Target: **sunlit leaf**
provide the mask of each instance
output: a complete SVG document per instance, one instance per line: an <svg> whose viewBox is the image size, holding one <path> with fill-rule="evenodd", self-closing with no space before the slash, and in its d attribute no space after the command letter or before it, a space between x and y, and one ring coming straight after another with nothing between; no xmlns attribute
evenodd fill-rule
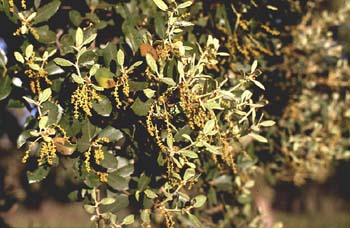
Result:
<svg viewBox="0 0 350 228"><path fill-rule="evenodd" d="M168 6L166 4L163 0L153 0L153 1L157 6L157 7L163 11L167 11L168 10Z"/></svg>

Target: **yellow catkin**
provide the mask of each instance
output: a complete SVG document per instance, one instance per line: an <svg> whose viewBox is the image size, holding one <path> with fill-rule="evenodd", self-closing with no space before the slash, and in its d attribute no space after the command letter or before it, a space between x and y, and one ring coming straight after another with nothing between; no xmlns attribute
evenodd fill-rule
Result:
<svg viewBox="0 0 350 228"><path fill-rule="evenodd" d="M63 138L68 139L67 134L64 128L61 127L61 126L57 124L53 124L52 126L60 132L63 136Z"/></svg>
<svg viewBox="0 0 350 228"><path fill-rule="evenodd" d="M9 11L12 13L14 13L14 0L10 0L8 1L9 7Z"/></svg>
<svg viewBox="0 0 350 228"><path fill-rule="evenodd" d="M97 176L98 175L101 182L106 183L108 182L108 173L104 172L96 172Z"/></svg>
<svg viewBox="0 0 350 228"><path fill-rule="evenodd" d="M95 163L99 165L101 164L101 162L104 158L104 150L103 152L101 143L108 143L109 141L109 139L105 137L100 137L102 138L99 138L92 143L92 145L95 149L94 150L94 155Z"/></svg>
<svg viewBox="0 0 350 228"><path fill-rule="evenodd" d="M89 147L89 148L84 154L85 158L84 162L86 171L89 173L91 170L90 161L91 151L91 147Z"/></svg>
<svg viewBox="0 0 350 228"><path fill-rule="evenodd" d="M35 39L38 40L40 38L39 34L36 29L32 28L34 27L29 26L29 30Z"/></svg>
<svg viewBox="0 0 350 228"><path fill-rule="evenodd" d="M26 1L27 0L21 0L21 6L24 10L25 9L27 8Z"/></svg>
<svg viewBox="0 0 350 228"><path fill-rule="evenodd" d="M129 87L128 75L126 74L125 74L120 78L120 82L119 82L123 87L122 91L125 96L128 97L129 95L130 88Z"/></svg>
<svg viewBox="0 0 350 228"><path fill-rule="evenodd" d="M220 140L221 140L223 147L222 157L227 166L229 166L235 175L237 172L237 167L235 163L234 162L234 155L233 155L231 147L227 140L225 136L221 136Z"/></svg>
<svg viewBox="0 0 350 228"><path fill-rule="evenodd" d="M250 24L246 21L242 20L239 21L239 25L244 31L248 31L249 27L248 29L248 24Z"/></svg>
<svg viewBox="0 0 350 228"><path fill-rule="evenodd" d="M47 164L51 165L53 164L53 160L57 157L56 152L56 148L53 142L51 141L47 142L43 142L41 143L41 147L40 154L38 160L38 165L40 166L44 164L46 160Z"/></svg>
<svg viewBox="0 0 350 228"><path fill-rule="evenodd" d="M166 110L165 115L166 130L167 132L167 138L173 142L175 142L175 139L173 137L172 130L170 124L169 114Z"/></svg>
<svg viewBox="0 0 350 228"><path fill-rule="evenodd" d="M84 85L79 85L79 86L73 93L71 97L71 102L74 106L74 118L78 119L79 117L79 109L83 110L87 116L92 116L91 110L92 108L92 104L94 100L99 101L101 101L101 98L93 87L89 85L83 84Z"/></svg>
<svg viewBox="0 0 350 228"><path fill-rule="evenodd" d="M30 155L30 149L28 149L27 151L26 149L24 156L22 158L22 163L26 163L27 162Z"/></svg>
<svg viewBox="0 0 350 228"><path fill-rule="evenodd" d="M180 105L184 112L188 120L188 125L193 129L197 127L201 129L202 128L204 127L205 123L209 120L210 116L203 108L200 104L200 102L196 95L192 93L188 86L186 84L182 84L179 86L180 100Z"/></svg>
<svg viewBox="0 0 350 228"><path fill-rule="evenodd" d="M122 105L122 103L119 96L119 92L118 89L119 91L119 86L115 86L113 93L114 99L115 99L116 107L119 109Z"/></svg>
<svg viewBox="0 0 350 228"><path fill-rule="evenodd" d="M97 165L101 164L101 162L104 158L104 153L102 149L101 148L97 148L99 149L94 150L94 157L96 164L99 164Z"/></svg>
<svg viewBox="0 0 350 228"><path fill-rule="evenodd" d="M30 86L31 90L34 94L38 94L42 91L41 84L45 82L47 85L51 85L52 83L52 82L48 77L48 72L44 69L41 68L37 71L30 69L24 71L25 75L30 79ZM30 58L26 63L26 64L29 68L29 64L33 64L32 58Z"/></svg>
<svg viewBox="0 0 350 228"><path fill-rule="evenodd" d="M269 27L269 26L262 24L259 26L264 30L272 35L276 36L280 35L280 32Z"/></svg>
<svg viewBox="0 0 350 228"><path fill-rule="evenodd" d="M115 100L116 106L118 109L122 106L122 102L121 102L119 94L119 88L122 88L122 93L123 91L124 96L128 97L130 92L130 90L128 76L125 72L118 80L114 88L113 95Z"/></svg>
<svg viewBox="0 0 350 228"><path fill-rule="evenodd" d="M150 136L154 136L155 129L154 125L152 121L152 116L154 112L154 104L150 109L146 119L147 130L150 135Z"/></svg>
<svg viewBox="0 0 350 228"><path fill-rule="evenodd" d="M94 155L94 159L95 163L99 165L104 158L104 152L103 152L101 143L108 143L109 141L109 139L105 137L102 137L97 139L93 142L92 142L89 148L84 154L85 158L84 162L87 172L91 172L91 163L90 165L91 154L93 151Z"/></svg>
<svg viewBox="0 0 350 228"><path fill-rule="evenodd" d="M167 211L164 212L166 223L167 228L173 228L175 223L174 222L172 215Z"/></svg>
<svg viewBox="0 0 350 228"><path fill-rule="evenodd" d="M154 132L156 143L161 150L161 151L166 152L168 149L167 148L163 143L161 139L159 131L157 127L155 125L155 130Z"/></svg>

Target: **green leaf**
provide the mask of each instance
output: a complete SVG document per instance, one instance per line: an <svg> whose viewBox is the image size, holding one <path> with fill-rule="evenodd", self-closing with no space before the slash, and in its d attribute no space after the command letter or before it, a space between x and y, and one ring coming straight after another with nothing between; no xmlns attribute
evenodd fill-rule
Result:
<svg viewBox="0 0 350 228"><path fill-rule="evenodd" d="M74 82L78 84L84 84L85 80L80 76L74 73L71 75Z"/></svg>
<svg viewBox="0 0 350 228"><path fill-rule="evenodd" d="M100 65L99 64L95 64L90 68L89 73L90 77L91 76L95 75L97 71L100 67Z"/></svg>
<svg viewBox="0 0 350 228"><path fill-rule="evenodd" d="M84 183L88 186L92 188L95 187L99 187L97 186L101 185L100 179L99 178L96 174L90 173L86 176L86 177L84 181Z"/></svg>
<svg viewBox="0 0 350 228"><path fill-rule="evenodd" d="M45 25L44 26L38 27L35 28L39 36L39 39L37 39L39 42L47 44L52 44L56 42L56 33L50 30L49 27L50 26ZM64 46L63 48L65 48ZM69 48L71 48L70 46Z"/></svg>
<svg viewBox="0 0 350 228"><path fill-rule="evenodd" d="M203 227L203 226L200 221L196 216L192 214L188 214L190 222L195 226L193 227L199 228Z"/></svg>
<svg viewBox="0 0 350 228"><path fill-rule="evenodd" d="M127 190L129 182L128 182L127 178L122 177L118 175L114 172L108 175L108 182L107 182L109 186L116 190L122 191L123 190Z"/></svg>
<svg viewBox="0 0 350 228"><path fill-rule="evenodd" d="M36 183L41 181L46 178L50 170L50 169L46 167L40 166L39 168L32 172L31 171L27 171L27 177L29 184Z"/></svg>
<svg viewBox="0 0 350 228"><path fill-rule="evenodd" d="M28 103L35 104L36 106L37 102L30 98L23 96L22 98L28 102Z"/></svg>
<svg viewBox="0 0 350 228"><path fill-rule="evenodd" d="M134 112L136 115L141 116L145 116L147 115L149 110L153 103L153 101L154 100L150 99L145 102L142 102L138 97L132 105L131 108Z"/></svg>
<svg viewBox="0 0 350 228"><path fill-rule="evenodd" d="M256 80L251 80L254 84L260 88L260 89L265 90L265 88L263 84Z"/></svg>
<svg viewBox="0 0 350 228"><path fill-rule="evenodd" d="M219 102L213 101L209 101L211 102L206 102L204 103L204 107L211 110L223 110L223 106L222 108L221 105Z"/></svg>
<svg viewBox="0 0 350 228"><path fill-rule="evenodd" d="M88 119L84 119L86 120L78 124L82 126L81 130L82 134L82 137L78 139L77 145L79 151L85 151L89 148L91 139L95 137L97 133L97 129L95 125L93 125Z"/></svg>
<svg viewBox="0 0 350 228"><path fill-rule="evenodd" d="M48 120L48 116L42 116L39 121L39 125L38 123L40 129L44 129L47 125Z"/></svg>
<svg viewBox="0 0 350 228"><path fill-rule="evenodd" d="M0 51L0 67L5 67L8 61L7 57L5 53L1 48Z"/></svg>
<svg viewBox="0 0 350 228"><path fill-rule="evenodd" d="M66 196L69 198L70 202L75 202L79 200L80 194L78 190L76 190L71 192Z"/></svg>
<svg viewBox="0 0 350 228"><path fill-rule="evenodd" d="M151 54L147 53L146 56L146 61L148 65L151 69L154 72L158 72L158 68L157 64L155 60L152 56Z"/></svg>
<svg viewBox="0 0 350 228"><path fill-rule="evenodd" d="M151 178L144 173L143 172L140 176L139 181L138 179L137 186L138 190L142 191L148 186L151 181Z"/></svg>
<svg viewBox="0 0 350 228"><path fill-rule="evenodd" d="M26 58L30 58L32 56L33 52L33 47L34 49L33 44L32 46L31 44L27 46L25 50L25 54Z"/></svg>
<svg viewBox="0 0 350 228"><path fill-rule="evenodd" d="M39 8L37 11L36 17L33 19L32 24L33 25L43 22L46 22L56 13L60 6L61 2L62 1L57 1L55 0Z"/></svg>
<svg viewBox="0 0 350 228"><path fill-rule="evenodd" d="M90 214L94 214L96 209L94 206L90 205L84 205L84 208L86 212Z"/></svg>
<svg viewBox="0 0 350 228"><path fill-rule="evenodd" d="M92 42L96 39L97 35L95 32L94 34L91 34L87 39L86 38L82 44L83 46L88 44Z"/></svg>
<svg viewBox="0 0 350 228"><path fill-rule="evenodd" d="M133 69L143 64L143 61L136 61L136 62L132 64L129 68L129 70L135 70Z"/></svg>
<svg viewBox="0 0 350 228"><path fill-rule="evenodd" d="M123 194L119 194L121 195L112 196L115 198L115 202L111 204L107 205L101 205L100 207L101 213L112 212L110 213L115 213L128 207L129 205L129 201L128 196L127 196Z"/></svg>
<svg viewBox="0 0 350 228"><path fill-rule="evenodd" d="M50 101L48 101L42 104L42 112L45 113L49 113L47 114L48 118L48 124L56 124L60 121L62 117L63 111L62 107Z"/></svg>
<svg viewBox="0 0 350 228"><path fill-rule="evenodd" d="M187 140L191 142L192 142L192 137L191 139L190 135L187 134L183 134L180 136Z"/></svg>
<svg viewBox="0 0 350 228"><path fill-rule="evenodd" d="M247 204L251 202L252 200L251 196L249 195L244 194L240 195L237 199L238 202L242 204Z"/></svg>
<svg viewBox="0 0 350 228"><path fill-rule="evenodd" d="M56 58L53 60L57 65L66 67L71 66L72 66L75 64L73 63L68 60L58 57L59 58Z"/></svg>
<svg viewBox="0 0 350 228"><path fill-rule="evenodd" d="M112 151L107 151L105 152L104 153L104 158L101 162L101 166L106 167L104 168L117 169L118 167L118 161Z"/></svg>
<svg viewBox="0 0 350 228"><path fill-rule="evenodd" d="M217 193L214 187L210 187L208 191L208 203L210 206L211 207L212 205L216 205L218 201L217 197Z"/></svg>
<svg viewBox="0 0 350 228"><path fill-rule="evenodd" d="M15 53L14 51L14 56L17 61L23 64L24 64L25 61L24 58L21 53L20 53L16 51Z"/></svg>
<svg viewBox="0 0 350 228"><path fill-rule="evenodd" d="M177 68L178 71L180 76L183 77L184 77L185 74L184 67L183 63L180 61L178 61Z"/></svg>
<svg viewBox="0 0 350 228"><path fill-rule="evenodd" d="M195 203L192 205L196 208L199 208L203 206L205 204L207 197L203 195L199 195L197 196L193 199Z"/></svg>
<svg viewBox="0 0 350 228"><path fill-rule="evenodd" d="M104 205L108 205L114 203L115 202L115 198L104 198L99 202Z"/></svg>
<svg viewBox="0 0 350 228"><path fill-rule="evenodd" d="M148 82L137 82L130 80L129 81L130 92L135 92L143 90L147 88L148 88L149 84Z"/></svg>
<svg viewBox="0 0 350 228"><path fill-rule="evenodd" d="M27 130L23 131L18 137L17 140L17 147L18 149L22 147L32 135L29 133L33 130Z"/></svg>
<svg viewBox="0 0 350 228"><path fill-rule="evenodd" d="M170 86L176 86L176 82L171 78L166 77L162 78L161 77L161 82L162 82Z"/></svg>
<svg viewBox="0 0 350 228"><path fill-rule="evenodd" d="M95 78L98 83L98 85L106 89L111 88L115 86L115 82L113 78L114 76L114 75L109 69L105 68L101 67L103 68L100 68L96 71Z"/></svg>
<svg viewBox="0 0 350 228"><path fill-rule="evenodd" d="M146 89L143 90L143 91L146 96L146 97L150 99L151 98L155 95L156 91L148 88Z"/></svg>
<svg viewBox="0 0 350 228"><path fill-rule="evenodd" d="M203 141L202 144L203 142L203 144L209 152L210 152L217 155L221 155L221 152L219 151L220 147L211 145L208 143Z"/></svg>
<svg viewBox="0 0 350 228"><path fill-rule="evenodd" d="M263 143L267 143L269 141L264 137L255 133L250 133L247 135L251 136L251 137L259 142Z"/></svg>
<svg viewBox="0 0 350 228"><path fill-rule="evenodd" d="M116 174L122 177L126 177L130 178L130 176L134 171L134 166L132 164L128 164L128 165L123 166L116 171L115 174ZM119 156L118 162L120 158L120 161L121 159L120 163L123 163L122 159ZM125 158L124 161L125 163Z"/></svg>
<svg viewBox="0 0 350 228"><path fill-rule="evenodd" d="M220 94L224 95L224 98L232 100L236 99L236 96L231 92L224 90L220 90Z"/></svg>
<svg viewBox="0 0 350 228"><path fill-rule="evenodd" d="M69 13L69 17L73 25L77 27L80 25L83 19L83 18L80 13L79 11L75 10L70 10Z"/></svg>
<svg viewBox="0 0 350 228"><path fill-rule="evenodd" d="M157 7L163 11L167 11L168 10L168 6L166 4L163 0L153 0L153 1L157 6Z"/></svg>
<svg viewBox="0 0 350 228"><path fill-rule="evenodd" d="M105 65L109 67L112 60L117 61L117 50L116 45L112 44L113 43L108 43L102 51L102 55L104 60Z"/></svg>
<svg viewBox="0 0 350 228"><path fill-rule="evenodd" d="M192 1L187 1L185 2L184 2L178 5L177 8L182 9L182 8L186 8L192 5Z"/></svg>
<svg viewBox="0 0 350 228"><path fill-rule="evenodd" d="M145 209L141 211L141 215L140 216L142 221L147 224L150 223L150 210L146 209Z"/></svg>
<svg viewBox="0 0 350 228"><path fill-rule="evenodd" d="M194 177L196 173L194 169L190 168L187 168L189 169L185 169L187 170L185 171L183 179L186 181L187 181L193 177Z"/></svg>
<svg viewBox="0 0 350 228"><path fill-rule="evenodd" d="M259 125L265 127L270 127L276 124L276 122L271 120L267 120L267 121L260 122Z"/></svg>
<svg viewBox="0 0 350 228"><path fill-rule="evenodd" d="M11 78L7 75L5 77L1 77L0 75L0 101L6 99L10 94L12 90L12 85L11 87L12 82Z"/></svg>
<svg viewBox="0 0 350 228"><path fill-rule="evenodd" d="M154 22L155 31L158 35L160 38L164 38L166 33L166 22L164 17L161 12L157 12L155 15Z"/></svg>
<svg viewBox="0 0 350 228"><path fill-rule="evenodd" d="M256 69L258 65L258 61L256 60L255 59L251 67L251 73L255 72Z"/></svg>
<svg viewBox="0 0 350 228"><path fill-rule="evenodd" d="M112 111L112 104L108 97L104 96L105 95L100 95L101 99L100 101L93 101L92 106L93 108L99 115L104 116L110 116L110 115Z"/></svg>
<svg viewBox="0 0 350 228"><path fill-rule="evenodd" d="M52 93L51 89L50 88L46 88L45 90L40 93L38 99L40 103L42 103L48 100L50 97Z"/></svg>
<svg viewBox="0 0 350 228"><path fill-rule="evenodd" d="M80 47L82 45L84 36L83 34L83 30L79 27L78 27L75 34L75 43L76 47Z"/></svg>
<svg viewBox="0 0 350 228"><path fill-rule="evenodd" d="M145 195L149 198L152 199L156 198L159 196L151 190L149 189L145 189L147 190L144 190Z"/></svg>
<svg viewBox="0 0 350 228"><path fill-rule="evenodd" d="M98 57L96 53L93 51L88 50L86 51L80 56L79 61L79 65L85 67L93 66L97 61ZM85 47L84 48L85 50Z"/></svg>
<svg viewBox="0 0 350 228"><path fill-rule="evenodd" d="M120 66L123 66L124 65L125 57L124 53L120 48L117 53L117 61Z"/></svg>
<svg viewBox="0 0 350 228"><path fill-rule="evenodd" d="M64 73L64 70L62 68L55 64L51 62L50 62L46 65L45 70L47 71L48 75L55 75Z"/></svg>
<svg viewBox="0 0 350 228"><path fill-rule="evenodd" d="M187 150L183 150L185 151L181 151L181 155L182 154L187 157L190 158L194 158L192 159L198 158L198 154L193 151Z"/></svg>
<svg viewBox="0 0 350 228"><path fill-rule="evenodd" d="M213 120L209 120L205 125L203 129L203 133L206 135L212 131L214 129L216 121L215 119L211 119Z"/></svg>
<svg viewBox="0 0 350 228"><path fill-rule="evenodd" d="M38 71L42 68L37 64L33 64L32 63L28 64L29 66L32 70Z"/></svg>
<svg viewBox="0 0 350 228"><path fill-rule="evenodd" d="M134 215L130 214L132 215L129 215L123 219L122 224L125 225L129 225L133 223L134 223L135 217L134 219Z"/></svg>
<svg viewBox="0 0 350 228"><path fill-rule="evenodd" d="M145 30L138 30L136 29L131 25L129 20L125 20L123 24L122 29L125 35L126 39L126 43L130 46L134 53L138 50L143 41L142 35L147 31Z"/></svg>
<svg viewBox="0 0 350 228"><path fill-rule="evenodd" d="M135 193L135 198L139 203L140 199L140 193L141 193L138 189Z"/></svg>
<svg viewBox="0 0 350 228"><path fill-rule="evenodd" d="M244 184L244 187L248 188L252 188L255 184L255 181L253 180L251 180L247 182Z"/></svg>
<svg viewBox="0 0 350 228"><path fill-rule="evenodd" d="M109 139L111 143L112 142L115 142L120 140L124 138L124 136L122 132L118 129L115 128L111 126L108 126L102 130L99 134L98 137L105 137Z"/></svg>

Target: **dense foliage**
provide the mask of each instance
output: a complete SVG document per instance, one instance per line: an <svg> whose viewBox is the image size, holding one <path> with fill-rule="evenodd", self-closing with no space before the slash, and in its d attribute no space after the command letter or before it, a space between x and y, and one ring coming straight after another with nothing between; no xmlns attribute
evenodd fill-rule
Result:
<svg viewBox="0 0 350 228"><path fill-rule="evenodd" d="M349 130L349 94L349 23L348 25L350 5L344 1L336 1L316 2L310 1L308 5L308 9L298 25L288 28L293 38L293 42L285 45L281 51L284 60L270 69L277 74L281 81L276 83L275 87L284 90L289 96L282 113L278 115L274 114L278 119L278 123L274 129L270 130L270 151L273 151L272 163L268 165L275 179L281 179L294 182L298 185L304 184L308 180L324 181L332 172L337 160L343 160L348 161L350 155ZM282 93L276 96L281 99ZM332 9L326 11L326 7Z"/></svg>
<svg viewBox="0 0 350 228"><path fill-rule="evenodd" d="M0 102L10 108L25 107L30 112L16 145L25 151L22 160L26 165L28 183L38 183L62 166L72 172L67 178L82 188L69 194L72 200L82 200L94 226L121 227L125 225L136 227L166 226L171 227L255 227L263 225L251 193L255 183L254 176L264 171L273 179L293 180L298 185L309 179L325 179L335 159L349 159L349 153L349 117L349 81L347 60L343 58L346 46L335 39L333 30L345 25L349 4L339 13L323 11L320 1L259 0L233 1L192 1L136 0L112 2L107 0L65 1L24 1L2 0L0 4L0 18L5 28L1 35L6 39L9 47L0 49ZM301 58L301 51L310 61ZM268 104L264 113L261 109Z"/></svg>

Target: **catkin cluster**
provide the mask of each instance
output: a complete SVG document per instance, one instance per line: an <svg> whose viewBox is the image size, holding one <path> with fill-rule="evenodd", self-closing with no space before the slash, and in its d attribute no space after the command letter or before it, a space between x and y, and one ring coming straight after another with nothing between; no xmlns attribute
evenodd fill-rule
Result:
<svg viewBox="0 0 350 228"><path fill-rule="evenodd" d="M81 85L78 86L78 87L73 93L71 97L71 102L74 106L74 118L78 119L79 117L79 109L83 110L87 116L92 116L91 110L92 108L92 104L94 100L99 101L101 101L101 98L94 88L92 86L85 84Z"/></svg>

